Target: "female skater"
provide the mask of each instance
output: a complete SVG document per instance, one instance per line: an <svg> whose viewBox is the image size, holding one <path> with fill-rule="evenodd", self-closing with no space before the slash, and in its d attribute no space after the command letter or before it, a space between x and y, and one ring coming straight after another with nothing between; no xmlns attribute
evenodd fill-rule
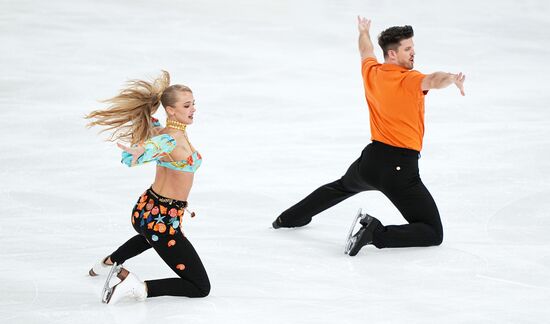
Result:
<svg viewBox="0 0 550 324"><path fill-rule="evenodd" d="M131 238L111 254L100 261L88 272L92 276L103 274L116 269L120 283L107 287L109 292L102 300L107 303L114 303L124 298L130 297L139 300L163 295L195 297L204 297L209 294L210 286L208 276L200 259L192 245L181 230L181 221L188 204L187 200L192 186L194 173L201 164L202 158L189 141L186 131L187 125L193 124L193 116L196 109L192 91L184 85L170 85L169 72L163 71L162 75L151 83L139 80L130 81L127 88L122 90L118 95L105 101L111 105L106 109L91 112L86 118L91 119L89 126L101 125L112 131L111 141L119 140L129 142L131 147L117 144L123 151L123 163L130 166L156 161L156 175L152 186L139 197L131 215L131 223L138 234ZM152 247L179 278L141 281L135 274L119 266L127 260ZM161 103L165 109L167 117L166 127L162 128L156 119L152 118ZM112 270L113 264L119 265Z"/></svg>

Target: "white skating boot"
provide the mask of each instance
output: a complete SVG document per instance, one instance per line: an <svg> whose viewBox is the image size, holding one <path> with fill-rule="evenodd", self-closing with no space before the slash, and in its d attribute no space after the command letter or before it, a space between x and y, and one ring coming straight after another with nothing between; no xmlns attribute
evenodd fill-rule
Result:
<svg viewBox="0 0 550 324"><path fill-rule="evenodd" d="M147 293L146 284L142 281L134 274L129 272L127 276L119 283L115 285L110 288L110 293L101 300L105 303L113 304L118 302L123 299L133 299L139 301L143 301L147 298Z"/></svg>
<svg viewBox="0 0 550 324"><path fill-rule="evenodd" d="M105 264L105 262L109 257L110 256L107 257L102 259L97 262L89 271L89 275L93 277L103 275L101 276L108 274L114 265L110 264L112 265Z"/></svg>

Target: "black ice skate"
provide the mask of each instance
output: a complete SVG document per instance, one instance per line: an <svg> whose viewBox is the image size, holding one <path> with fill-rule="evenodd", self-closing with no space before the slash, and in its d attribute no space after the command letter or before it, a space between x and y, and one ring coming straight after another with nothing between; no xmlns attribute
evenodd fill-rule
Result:
<svg viewBox="0 0 550 324"><path fill-rule="evenodd" d="M353 222L349 232L345 248L345 253L351 256L355 256L363 246L372 243L373 237L374 232L380 223L376 218L369 215L365 213L361 213L361 209L360 208ZM353 231L357 224L357 223L361 224L361 228L352 236Z"/></svg>
<svg viewBox="0 0 550 324"><path fill-rule="evenodd" d="M288 225L284 225L281 223L281 219L280 216L272 223L272 227L275 229L284 228L288 228L301 227L306 225L310 223L312 219L310 218L300 219L296 221L296 219L292 224Z"/></svg>

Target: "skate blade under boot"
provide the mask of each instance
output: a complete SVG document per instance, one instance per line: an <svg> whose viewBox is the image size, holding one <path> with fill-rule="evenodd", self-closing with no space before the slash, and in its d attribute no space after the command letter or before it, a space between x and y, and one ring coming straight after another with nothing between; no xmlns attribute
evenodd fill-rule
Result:
<svg viewBox="0 0 550 324"><path fill-rule="evenodd" d="M349 254L349 252L353 246L357 238L353 236L354 230L357 224L359 223L369 215L365 213L363 215L361 207L359 209L352 223L349 231L347 237L344 252L345 254Z"/></svg>
<svg viewBox="0 0 550 324"><path fill-rule="evenodd" d="M118 265L115 261L113 265L108 274L103 288L102 295L102 303L109 303L113 293L116 286L117 285L115 285L111 287L110 284L111 279L115 276L119 274L122 268L122 264Z"/></svg>

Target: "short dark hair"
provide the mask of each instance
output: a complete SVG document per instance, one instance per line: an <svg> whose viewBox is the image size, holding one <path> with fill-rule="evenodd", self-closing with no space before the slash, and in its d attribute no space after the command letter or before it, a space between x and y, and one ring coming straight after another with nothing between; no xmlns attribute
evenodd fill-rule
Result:
<svg viewBox="0 0 550 324"><path fill-rule="evenodd" d="M397 26L391 27L383 31L378 37L378 43L382 49L384 57L388 57L388 50L397 50L401 40L408 39L414 36L414 32L412 26L408 25L403 26Z"/></svg>

